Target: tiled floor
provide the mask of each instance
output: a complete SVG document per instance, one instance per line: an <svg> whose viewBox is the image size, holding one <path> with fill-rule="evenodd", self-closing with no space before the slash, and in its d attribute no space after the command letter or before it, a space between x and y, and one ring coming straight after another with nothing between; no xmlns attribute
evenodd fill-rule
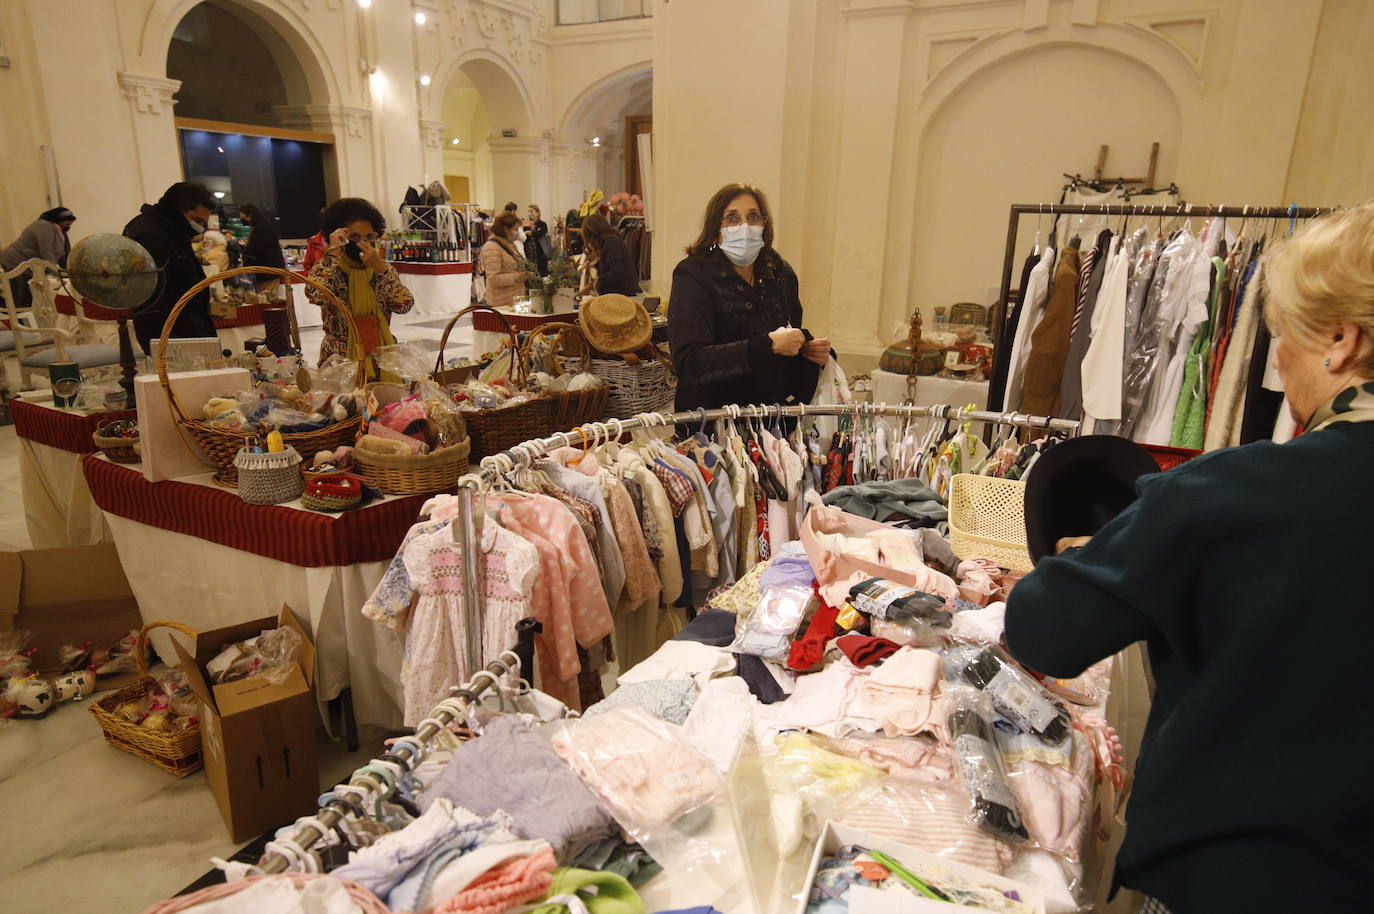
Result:
<svg viewBox="0 0 1374 914"><path fill-rule="evenodd" d="M62 705L44 719L0 722L0 808L12 831L0 860L0 910L12 913L63 910L138 911L191 883L208 869L210 856L229 857L239 846L229 838L201 771L181 780L106 744L85 703ZM21 498L17 441L12 425L0 427L0 551L30 548ZM359 753L348 753L342 743L331 742L320 734L320 784L333 784L382 750L379 743L365 743ZM443 330L432 315L400 316L393 323L398 339L416 341L432 353ZM456 329L448 348L448 356L464 355L470 347L471 325ZM308 355L318 352L320 330L303 333L303 348ZM11 390L18 390L17 377L11 368Z"/></svg>

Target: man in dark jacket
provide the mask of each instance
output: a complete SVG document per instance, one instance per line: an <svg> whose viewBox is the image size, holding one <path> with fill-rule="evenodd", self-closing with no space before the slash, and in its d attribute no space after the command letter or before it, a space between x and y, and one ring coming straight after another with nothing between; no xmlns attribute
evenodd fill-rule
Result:
<svg viewBox="0 0 1374 914"><path fill-rule="evenodd" d="M205 278L205 273L192 247L191 241L206 230L206 221L215 208L215 199L203 184L180 182L170 187L156 204L143 206L140 214L126 225L123 234L146 248L162 272L157 294L134 313L133 320L136 336L145 353L152 354L152 342L159 337L166 320L178 300L193 286ZM182 311L170 335L175 338L214 337L216 332L209 310L210 295L207 288L193 298Z"/></svg>

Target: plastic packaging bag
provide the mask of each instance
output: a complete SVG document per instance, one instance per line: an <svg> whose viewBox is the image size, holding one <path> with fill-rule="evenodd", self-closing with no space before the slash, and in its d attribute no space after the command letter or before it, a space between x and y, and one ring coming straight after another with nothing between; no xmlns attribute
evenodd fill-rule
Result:
<svg viewBox="0 0 1374 914"><path fill-rule="evenodd" d="M1068 736L1072 727L1072 719L1063 704L1020 668L998 646L953 648L945 654L948 678L961 680L983 691L997 712L1023 732L1035 735L1048 745L1060 745Z"/></svg>
<svg viewBox="0 0 1374 914"><path fill-rule="evenodd" d="M398 378L405 382L413 382L426 378L434 368L434 356L432 351L424 349L416 342L401 342L393 345L379 347L372 354L382 374L384 380L394 381Z"/></svg>
<svg viewBox="0 0 1374 914"><path fill-rule="evenodd" d="M328 391L337 395L353 391L353 383L356 378L357 363L337 353L327 357L317 370L313 371L312 389Z"/></svg>
<svg viewBox="0 0 1374 914"><path fill-rule="evenodd" d="M947 723L962 784L970 797L972 817L985 830L1003 840L1018 843L1027 841L1028 835L1018 803L1008 784L991 722L991 708L986 695L975 690L953 687L945 691L950 707Z"/></svg>
<svg viewBox="0 0 1374 914"><path fill-rule="evenodd" d="M418 393L427 417L427 443L433 448L441 448L459 444L467 437L466 425L460 409L448 392L433 381L425 380L419 384Z"/></svg>
<svg viewBox="0 0 1374 914"><path fill-rule="evenodd" d="M870 633L875 636L889 640L901 645L915 647L935 647L945 644L946 633L920 620L895 621L886 619L872 618L870 622Z"/></svg>
<svg viewBox="0 0 1374 914"><path fill-rule="evenodd" d="M213 683L220 684L239 680L256 675L263 675L270 683L277 684L285 680L292 670L301 641L299 634L292 628L269 629L254 638L228 645L206 666Z"/></svg>
<svg viewBox="0 0 1374 914"><path fill-rule="evenodd" d="M788 658L791 642L806 617L813 612L818 604L814 591L810 588L794 586L774 586L764 591L755 611L730 648L735 653L750 654L782 662Z"/></svg>
<svg viewBox="0 0 1374 914"><path fill-rule="evenodd" d="M904 585L878 578L869 578L850 588L849 601L855 608L876 619L885 619L895 621L919 621L933 628L948 629L952 620L948 605L943 597L926 593Z"/></svg>
<svg viewBox="0 0 1374 914"><path fill-rule="evenodd" d="M0 683L7 679L24 677L30 672L31 660L35 649L26 650L27 643L33 638L33 632L16 630L0 633Z"/></svg>

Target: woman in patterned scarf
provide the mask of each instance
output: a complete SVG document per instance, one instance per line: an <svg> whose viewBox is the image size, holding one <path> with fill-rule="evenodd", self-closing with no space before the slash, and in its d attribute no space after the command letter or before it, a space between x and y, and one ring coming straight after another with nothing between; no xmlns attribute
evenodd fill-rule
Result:
<svg viewBox="0 0 1374 914"><path fill-rule="evenodd" d="M311 278L318 280L348 306L358 329L357 337L350 337L345 318L333 308L324 307L323 320L325 335L320 351L320 364L333 354L345 355L349 360L357 360L381 346L395 344L389 325L389 315L409 312L414 304L414 298L376 245L385 228L385 218L371 203L361 198L342 198L326 208L321 216L322 230L329 242L325 254L310 272ZM306 293L314 305L325 306L324 298L311 286Z"/></svg>

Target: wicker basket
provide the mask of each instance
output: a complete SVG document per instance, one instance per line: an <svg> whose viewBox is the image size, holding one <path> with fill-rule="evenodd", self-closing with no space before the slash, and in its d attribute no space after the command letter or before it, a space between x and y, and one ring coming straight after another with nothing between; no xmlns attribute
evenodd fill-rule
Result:
<svg viewBox="0 0 1374 914"><path fill-rule="evenodd" d="M528 440L546 436L552 432L551 410L552 402L547 396L541 396L517 405L498 409L463 411L471 444L471 460L476 461ZM474 305L460 311L451 318L443 331L436 359L435 377L443 373L445 347L451 331L461 317L478 310L489 311L500 319L509 334L512 351L512 381L516 387L522 387L528 375L528 366L519 345L516 332L505 316L495 309L484 305Z"/></svg>
<svg viewBox="0 0 1374 914"><path fill-rule="evenodd" d="M109 420L100 423L92 434L93 443L111 462L130 464L141 462L141 456L137 450L141 438L107 437L101 433L115 420Z"/></svg>
<svg viewBox="0 0 1374 914"><path fill-rule="evenodd" d="M951 547L960 560L976 557L989 558L1004 568L1017 572L1029 572L1034 568L1027 547L1024 514L1025 482L967 474L957 474L951 480L949 524Z"/></svg>
<svg viewBox="0 0 1374 914"><path fill-rule="evenodd" d="M237 472L234 463L240 450L251 445L257 436L255 432L218 427L206 421L189 417L175 395L168 376L166 355L169 337L177 319L190 300L212 284L230 277L264 272L291 282L304 282L320 293L324 301L339 310L344 317L351 335L358 333L352 314L328 288L315 279L272 267L241 267L212 275L190 288L177 302L168 316L157 344L157 370L176 424L191 435L216 469L215 483L230 487L237 485ZM359 415L320 429L307 432L283 433L284 442L307 454L352 444L361 422ZM366 376L366 359L360 359L355 386L362 386Z"/></svg>
<svg viewBox="0 0 1374 914"><path fill-rule="evenodd" d="M300 469L301 459L293 447L288 446L281 452L254 453L245 448L241 449L235 459L235 465L238 470L238 486L241 499L248 504L273 505L296 500L304 490L305 482Z"/></svg>
<svg viewBox="0 0 1374 914"><path fill-rule="evenodd" d="M667 357L655 346L655 361L632 365L618 358L592 358L592 372L605 380L611 389L602 418L630 418L642 412L656 412L671 409L674 402L677 380Z"/></svg>
<svg viewBox="0 0 1374 914"><path fill-rule="evenodd" d="M553 322L540 325L527 333L523 348L523 355L526 365L531 365L531 350L536 338L546 334L556 335L553 344L554 355L550 359L550 373L557 377L569 371L591 372L591 357L580 327L574 324ZM581 424L597 420L602 416L611 392L610 386L604 381L599 385L578 390L546 390L545 394L551 402L551 433L567 430ZM574 368L558 358L557 352L565 334L582 341L580 363Z"/></svg>
<svg viewBox="0 0 1374 914"><path fill-rule="evenodd" d="M163 732L145 729L117 715L114 710L125 703L141 699L156 688L156 681L150 676L146 654L146 644L149 632L156 627L169 627L194 639L197 632L176 622L154 621L143 626L136 639L134 653L141 681L96 700L89 709L100 726L105 739L114 746L141 758L179 777L183 777L202 767L200 723L181 731Z"/></svg>
<svg viewBox="0 0 1374 914"><path fill-rule="evenodd" d="M386 494L397 495L430 494L454 488L459 479L467 472L472 445L470 436L459 444L437 449L425 455L394 455L374 453L361 446L355 447L354 453L359 464L376 488Z"/></svg>

